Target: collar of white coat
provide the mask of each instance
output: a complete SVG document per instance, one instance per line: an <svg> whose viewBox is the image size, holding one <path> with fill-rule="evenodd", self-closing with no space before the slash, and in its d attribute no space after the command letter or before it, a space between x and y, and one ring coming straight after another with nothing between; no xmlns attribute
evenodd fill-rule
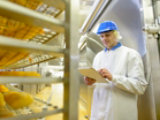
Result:
<svg viewBox="0 0 160 120"><path fill-rule="evenodd" d="M111 48L112 51L113 49L113 51L118 48L122 46L122 45L119 41L116 45ZM105 52L109 49L105 48L105 50L104 48Z"/></svg>

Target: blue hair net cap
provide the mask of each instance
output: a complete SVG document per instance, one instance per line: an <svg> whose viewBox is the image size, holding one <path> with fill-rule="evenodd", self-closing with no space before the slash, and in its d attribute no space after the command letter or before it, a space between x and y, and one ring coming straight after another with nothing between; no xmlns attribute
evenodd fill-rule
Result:
<svg viewBox="0 0 160 120"><path fill-rule="evenodd" d="M114 22L110 21L106 21L100 24L98 29L97 34L99 34L110 31L114 30L118 30L118 28L116 24Z"/></svg>

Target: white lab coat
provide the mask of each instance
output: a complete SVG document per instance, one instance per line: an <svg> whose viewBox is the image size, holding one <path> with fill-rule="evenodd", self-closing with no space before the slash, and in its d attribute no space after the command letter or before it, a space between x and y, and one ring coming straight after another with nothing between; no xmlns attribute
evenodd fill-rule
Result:
<svg viewBox="0 0 160 120"><path fill-rule="evenodd" d="M139 94L143 94L146 88L147 84L147 83L144 77L144 70L142 60L140 55L134 50L130 48L123 46L121 46L113 50L105 51L104 50L98 53L95 58L93 63L93 67L97 70L102 69L100 68L105 68L109 70L113 76L113 80L110 82L102 83L96 83L94 84L95 86L93 94L93 98L91 114L91 120L138 120L137 107L137 95Z"/></svg>

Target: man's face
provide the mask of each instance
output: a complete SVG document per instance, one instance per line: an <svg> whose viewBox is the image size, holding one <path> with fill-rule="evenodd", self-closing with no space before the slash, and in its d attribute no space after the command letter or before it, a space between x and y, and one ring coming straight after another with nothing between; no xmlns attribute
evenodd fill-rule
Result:
<svg viewBox="0 0 160 120"><path fill-rule="evenodd" d="M103 33L100 34L100 38L102 41L104 45L107 49L110 49L117 44L117 38L114 32L115 31L111 31Z"/></svg>

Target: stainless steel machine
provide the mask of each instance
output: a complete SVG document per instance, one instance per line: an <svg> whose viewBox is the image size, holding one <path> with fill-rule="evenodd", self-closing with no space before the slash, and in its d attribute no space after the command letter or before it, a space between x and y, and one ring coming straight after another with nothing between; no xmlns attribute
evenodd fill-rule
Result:
<svg viewBox="0 0 160 120"><path fill-rule="evenodd" d="M144 95L139 96L138 102L139 120L160 120L160 87L159 89L160 82L160 77L159 50L160 28L160 9L159 11L160 4L160 0L96 0L92 9L92 10L81 28L81 33L83 33L83 38L82 36L83 41L87 43L86 47L87 48L81 51L81 55L87 54L87 59L91 65L95 54L104 48L101 42L95 32L97 28L98 23L102 22L106 20L110 20L114 21L118 24L120 33L122 37L121 43L136 50L140 53L143 59L145 68L145 72L146 80L148 81L149 85ZM85 88L82 83L82 92L84 88L89 91L85 95L85 101L88 107L89 114L90 112L92 88Z"/></svg>

